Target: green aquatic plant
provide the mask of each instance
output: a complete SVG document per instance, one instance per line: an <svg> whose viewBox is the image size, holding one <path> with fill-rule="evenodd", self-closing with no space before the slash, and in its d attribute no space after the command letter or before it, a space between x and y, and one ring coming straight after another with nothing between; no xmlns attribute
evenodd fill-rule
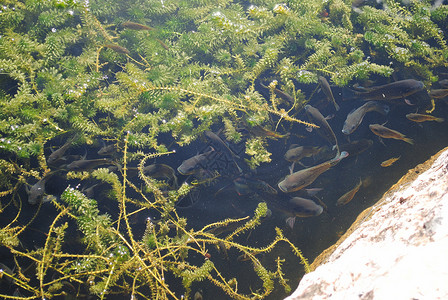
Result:
<svg viewBox="0 0 448 300"><path fill-rule="evenodd" d="M245 245L240 238L256 230L267 211L266 203L260 202L252 217L219 221L196 229L176 211L176 204L202 186L213 182L220 174L172 187L144 174L143 168L152 158L172 154L173 145L184 147L199 139L204 131L222 128L226 139L244 145L245 160L252 169L271 161L267 137L256 133L255 128L270 128L279 136L287 136L283 125L317 127L302 120L301 110L312 97L303 90L316 86L319 76L325 76L334 85L343 86L377 75L387 77L399 69L423 81L428 88L438 79L434 69L447 66L446 30L448 10L446 4L433 9L429 1L409 1L387 0L381 9L368 6L353 9L349 0L281 2L271 0L241 1L223 0L180 1L174 0L111 1L26 1L6 0L0 9L0 187L0 212L3 222L0 231L0 243L14 259L16 268L11 277L22 293L31 298L50 298L66 294L72 284L78 296L91 293L103 298L110 294L128 294L144 298L181 298L165 279L167 273L183 284L185 295L189 297L193 285L200 281L208 281L235 299L263 298L272 292L276 281L288 291L287 279L282 272L283 259L271 252L279 243L287 244L309 272L309 266L299 249L277 228L272 242L264 247ZM93 171L65 172L64 166L47 165L48 153L74 135L78 136L76 146L96 148L100 139L113 144L122 157L113 158L117 170L102 168ZM107 197L91 199L75 188L66 188L60 200L31 207L27 204L25 189L56 169L72 185L89 180L107 185ZM261 285L250 294L241 292L232 278L220 272L218 263L208 256L209 249L219 244L247 257ZM53 205L57 211L45 233L45 241L27 250L21 244L21 239L39 215L42 205ZM262 265L256 254L269 253L276 256L275 271ZM156 215L157 219L146 219L144 233L139 235L133 227L132 218ZM140 182L130 176L129 164L138 165ZM63 246L73 241L82 249L72 253ZM294 100L287 101L276 95L275 88L285 92ZM119 214L103 214L103 206L114 206ZM214 233L213 229L233 227L224 235ZM82 238L75 241L70 240L72 232L79 232ZM123 24L130 21L145 25L130 27ZM19 297L4 294L6 298L14 299Z"/></svg>

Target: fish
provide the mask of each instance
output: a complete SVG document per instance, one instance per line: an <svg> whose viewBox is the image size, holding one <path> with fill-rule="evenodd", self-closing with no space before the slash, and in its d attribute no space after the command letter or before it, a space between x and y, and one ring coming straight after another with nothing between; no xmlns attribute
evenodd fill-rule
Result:
<svg viewBox="0 0 448 300"><path fill-rule="evenodd" d="M121 54L125 54L129 55L130 53L130 51L126 48L116 44L105 44L104 47L108 48L116 52Z"/></svg>
<svg viewBox="0 0 448 300"><path fill-rule="evenodd" d="M445 118L441 118L435 117L431 115L414 113L411 113L406 115L406 118L412 121L417 122L434 121L439 122L443 122Z"/></svg>
<svg viewBox="0 0 448 300"><path fill-rule="evenodd" d="M351 91L354 93L354 97L359 97L366 101L371 100L388 100L399 99L404 98L422 90L424 86L423 82L412 79L407 79L383 85L371 87L362 92L358 91ZM344 100L348 100L353 97L344 98Z"/></svg>
<svg viewBox="0 0 448 300"><path fill-rule="evenodd" d="M352 189L351 190L347 192L338 199L336 203L336 206L341 206L345 205L351 201L359 190L362 185L362 180L360 179L359 183Z"/></svg>
<svg viewBox="0 0 448 300"><path fill-rule="evenodd" d="M383 167L388 167L395 163L396 161L400 159L401 156L398 157L392 158L391 158L387 160L382 162L381 165Z"/></svg>
<svg viewBox="0 0 448 300"><path fill-rule="evenodd" d="M220 152L222 152L228 154L232 157L237 158L239 159L240 157L234 153L220 137L214 133L210 131L206 130L205 132L204 130L204 134L214 147L214 148Z"/></svg>
<svg viewBox="0 0 448 300"><path fill-rule="evenodd" d="M282 138L286 138L290 136L290 134L289 132L285 134L281 134L275 131L273 131L259 125L257 125L253 127L249 126L246 127L247 131L256 136L258 136L270 138L276 140L279 138L282 139Z"/></svg>
<svg viewBox="0 0 448 300"><path fill-rule="evenodd" d="M34 205L41 201L45 193L45 186L48 180L61 170L55 170L57 171L52 171L48 173L42 178L28 189L26 187L26 191L28 195L28 203L32 205Z"/></svg>
<svg viewBox="0 0 448 300"><path fill-rule="evenodd" d="M440 99L448 96L448 89L432 89L434 90L430 90L429 95L430 96L434 98L436 98Z"/></svg>
<svg viewBox="0 0 448 300"><path fill-rule="evenodd" d="M373 145L373 141L369 139L362 139L358 140L352 141L350 143L341 145L340 147L340 151L345 151L349 153L350 153L351 158L353 156L359 155L361 153L365 151Z"/></svg>
<svg viewBox="0 0 448 300"><path fill-rule="evenodd" d="M337 112L340 108L339 106L336 102L333 95L331 88L326 78L322 76L319 76L318 80L321 87L328 100L332 102Z"/></svg>
<svg viewBox="0 0 448 300"><path fill-rule="evenodd" d="M206 167L207 163L210 161L212 156L216 154L216 152L212 147L212 149L204 153L196 155L183 161L181 165L177 168L177 171L182 175L190 175L195 173L199 170Z"/></svg>
<svg viewBox="0 0 448 300"><path fill-rule="evenodd" d="M306 217L313 217L318 216L324 211L323 207L319 205L312 200L300 197L294 197L289 199L285 207L288 208L287 214L292 215L285 220L287 225L292 229L293 229L297 216L303 218Z"/></svg>
<svg viewBox="0 0 448 300"><path fill-rule="evenodd" d="M260 192L258 191L265 192L271 194L277 194L277 190L270 185L264 181L257 179L250 178L241 176L240 176L233 180L233 182L238 195L246 195L255 192Z"/></svg>
<svg viewBox="0 0 448 300"><path fill-rule="evenodd" d="M372 132L376 135L383 138L390 138L404 141L412 145L415 143L412 139L406 137L406 136L399 132L388 128L382 125L378 124L370 124L369 127Z"/></svg>
<svg viewBox="0 0 448 300"><path fill-rule="evenodd" d="M346 151L342 152L334 158L330 160L309 168L298 171L289 175L284 179L278 183L278 186L281 191L285 193L295 192L313 183L316 178L323 173L340 162L341 160L349 155Z"/></svg>
<svg viewBox="0 0 448 300"><path fill-rule="evenodd" d="M101 158L99 159L91 159L89 160L83 159L75 161L72 162L65 167L67 171L79 171L77 172L91 170L98 166L103 165L108 165L115 164L115 162L105 158Z"/></svg>
<svg viewBox="0 0 448 300"><path fill-rule="evenodd" d="M339 149L337 139L332 129L325 118L320 112L319 110L315 108L310 105L305 105L305 110L311 122L318 123L316 124L320 126L321 127L316 129L319 134L325 139L330 142L331 145L337 149L337 153L339 154Z"/></svg>
<svg viewBox="0 0 448 300"><path fill-rule="evenodd" d="M388 114L390 110L388 106L375 101L369 101L365 103L365 104L349 113L344 123L342 131L345 135L349 135L355 131L361 123L364 117L367 112L376 111L384 115Z"/></svg>
<svg viewBox="0 0 448 300"><path fill-rule="evenodd" d="M285 92L277 88L274 88L273 91L275 94L277 96L293 105L294 105L295 101L295 100L292 96ZM264 88L271 90L271 88L267 86L260 82L260 85Z"/></svg>
<svg viewBox="0 0 448 300"><path fill-rule="evenodd" d="M441 80L438 82L442 87L447 88L448 88L448 79L444 79L442 80Z"/></svg>
<svg viewBox="0 0 448 300"><path fill-rule="evenodd" d="M50 165L54 164L56 162L61 159L65 153L69 148L77 137L77 135L75 135L75 136L71 138L62 146L58 149L52 152L47 159L47 164Z"/></svg>
<svg viewBox="0 0 448 300"><path fill-rule="evenodd" d="M148 31L153 30L155 29L148 26L141 24L129 21L128 21L121 23L121 26L128 29L137 30L146 30Z"/></svg>
<svg viewBox="0 0 448 300"><path fill-rule="evenodd" d="M300 146L293 144L287 152L285 153L284 158L288 161L293 162L297 162L306 157L310 157L315 155L322 151L323 147L304 146Z"/></svg>
<svg viewBox="0 0 448 300"><path fill-rule="evenodd" d="M165 178L169 180L172 180L173 184L174 187L178 187L178 183L177 178L175 174L175 170L171 167L168 165L155 163L157 164L152 164L144 167L143 170L143 174L150 177L157 178Z"/></svg>
<svg viewBox="0 0 448 300"><path fill-rule="evenodd" d="M115 154L116 152L117 154L117 149L115 144L108 144L110 145L105 145L98 150L97 153L98 155L103 156L110 156Z"/></svg>

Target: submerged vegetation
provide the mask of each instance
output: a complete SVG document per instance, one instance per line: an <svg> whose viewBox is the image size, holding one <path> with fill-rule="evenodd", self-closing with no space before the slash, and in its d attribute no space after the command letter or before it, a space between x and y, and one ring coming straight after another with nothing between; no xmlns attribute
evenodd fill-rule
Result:
<svg viewBox="0 0 448 300"><path fill-rule="evenodd" d="M229 218L195 229L176 211L176 204L204 182L173 184L168 189L164 181L145 175L144 166L153 158L174 154L173 148L187 146L199 138L204 131L222 128L228 141L244 143L247 164L253 169L272 160L266 146L268 140L286 137L291 126L318 127L296 117L311 98L300 89L305 85L318 83L319 76L327 77L332 85L343 86L375 75L389 77L397 70L403 70L422 81L428 89L438 78L435 69L448 66L448 47L446 43L448 8L445 4L432 9L430 1L412 1L408 4L389 0L381 7L368 6L352 7L352 0L317 1L313 0L280 2L271 0L237 1L189 1L169 0L109 1L5 0L0 10L0 212L3 226L0 230L0 246L12 259L11 272L1 271L0 280L7 280L17 287L17 294L0 294L7 299L34 298L47 299L72 293L78 296L93 294L102 299L117 294L156 299L181 299L181 294L173 288L177 281L183 285L183 297L193 297L191 287L194 282L207 280L234 299L261 299L272 293L275 283L290 289L282 270L283 258L274 257L271 271L259 261L257 254L269 253L276 247L287 246L309 272L309 266L298 245L292 244L278 227L272 230L274 236L271 243L260 247L245 245L238 237L254 231L268 212L266 203L260 202L253 215L236 219ZM79 146L98 148L99 139L113 144L115 155L109 160L86 162L103 168L80 170L69 164L56 167L47 162L51 149L68 141ZM67 187L57 199L31 206L26 199L29 185L54 179L55 172L64 174L71 185L89 181L108 185L108 199L89 198L76 187ZM214 246L237 251L251 262L252 269L260 279L260 286L243 287L233 278L225 278L207 253ZM25 247L20 236L30 228L43 206L49 205L57 210L41 244ZM147 221L144 232L136 232L130 220L140 215ZM117 208L118 214L103 213L101 200ZM67 245L70 235L77 235L82 234L74 249ZM141 184L130 177L131 165L136 167ZM117 167L117 172L99 165L110 163ZM249 137L242 139L241 128L249 132ZM157 220L145 217L156 214Z"/></svg>

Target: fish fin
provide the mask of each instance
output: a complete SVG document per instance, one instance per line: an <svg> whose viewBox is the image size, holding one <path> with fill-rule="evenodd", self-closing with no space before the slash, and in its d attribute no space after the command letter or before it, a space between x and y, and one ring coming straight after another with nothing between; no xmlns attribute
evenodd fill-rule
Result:
<svg viewBox="0 0 448 300"><path fill-rule="evenodd" d="M384 142L383 139L382 140L379 136L379 142L385 146L386 147L387 147Z"/></svg>
<svg viewBox="0 0 448 300"><path fill-rule="evenodd" d="M383 111L381 112L383 115L387 115L390 111L390 107L387 105L383 105Z"/></svg>
<svg viewBox="0 0 448 300"><path fill-rule="evenodd" d="M295 162L293 162L289 168L290 172L291 175L294 171L294 168Z"/></svg>
<svg viewBox="0 0 448 300"><path fill-rule="evenodd" d="M409 138L403 138L403 142L404 141L412 145L414 145L414 143L413 139Z"/></svg>
<svg viewBox="0 0 448 300"><path fill-rule="evenodd" d="M299 161L296 163L299 163L302 167L306 169L307 168L309 168L309 166L307 166L301 162Z"/></svg>
<svg viewBox="0 0 448 300"><path fill-rule="evenodd" d="M288 217L285 221L289 228L290 227L292 229L294 228L295 220L296 222L296 217Z"/></svg>
<svg viewBox="0 0 448 300"><path fill-rule="evenodd" d="M291 149L295 148L299 146L298 144L291 144L288 149L288 150Z"/></svg>

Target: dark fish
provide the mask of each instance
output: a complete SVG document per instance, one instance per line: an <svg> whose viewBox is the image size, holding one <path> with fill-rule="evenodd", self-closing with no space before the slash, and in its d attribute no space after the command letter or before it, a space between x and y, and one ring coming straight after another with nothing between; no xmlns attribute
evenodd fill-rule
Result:
<svg viewBox="0 0 448 300"><path fill-rule="evenodd" d="M143 169L143 174L150 177L157 178L165 178L169 180L172 180L174 188L178 186L177 178L175 174L175 172L173 168L165 164L150 164L152 165L145 166Z"/></svg>
<svg viewBox="0 0 448 300"><path fill-rule="evenodd" d="M265 192L271 194L277 194L277 190L264 181L256 179L240 176L233 180L234 185L237 192L240 196L245 195L256 192Z"/></svg>
<svg viewBox="0 0 448 300"><path fill-rule="evenodd" d="M278 183L278 186L280 190L286 193L294 192L299 190L311 184L317 177L330 168L340 162L340 160L348 156L348 152L341 152L338 156L330 160L315 166L305 169L299 171L288 175L285 179Z"/></svg>
<svg viewBox="0 0 448 300"><path fill-rule="evenodd" d="M434 98L443 98L447 96L448 96L448 89L432 89L434 90L430 90L429 95Z"/></svg>
<svg viewBox="0 0 448 300"><path fill-rule="evenodd" d="M360 180L360 181L354 188L347 192L338 199L336 203L336 206L340 206L344 205L348 203L353 199L355 195L359 190L362 185L362 180Z"/></svg>
<svg viewBox="0 0 448 300"><path fill-rule="evenodd" d="M295 101L293 97L287 93L277 88L274 88L273 91L275 94L277 96L293 105L294 105ZM266 86L262 83L260 83L261 86L267 89L271 90L271 88L267 86Z"/></svg>
<svg viewBox="0 0 448 300"><path fill-rule="evenodd" d="M372 124L368 126L370 129L374 134L383 138L390 138L400 140L402 140L412 145L414 144L413 140L409 138L407 138L401 133L397 131L388 128L382 125L378 124Z"/></svg>
<svg viewBox="0 0 448 300"><path fill-rule="evenodd" d="M318 216L324 211L323 207L319 205L312 200L299 197L292 197L287 203L282 210L289 209L285 213L293 216L286 218L286 223L292 230L293 228L297 217L302 217L300 218Z"/></svg>
<svg viewBox="0 0 448 300"><path fill-rule="evenodd" d="M121 23L121 26L128 29L137 30L154 30L154 28L149 27L145 25L133 22L128 21Z"/></svg>
<svg viewBox="0 0 448 300"><path fill-rule="evenodd" d="M321 87L328 100L332 102L337 112L340 108L338 104L337 104L335 100L330 86L326 78L322 76L319 76L318 80Z"/></svg>
<svg viewBox="0 0 448 300"><path fill-rule="evenodd" d="M66 168L69 171L86 171L91 170L98 166L103 165L108 165L115 164L114 162L108 159L104 158L99 158L101 159L95 159L87 160L85 159L74 161L67 165Z"/></svg>
<svg viewBox="0 0 448 300"><path fill-rule="evenodd" d="M27 188L28 199L28 203L32 205L37 204L42 198L45 193L45 186L47 181L53 176L61 170L57 170L47 173L46 175L33 185L31 187L29 190Z"/></svg>
<svg viewBox="0 0 448 300"><path fill-rule="evenodd" d="M285 153L284 158L288 161L293 162L297 162L306 157L310 157L315 155L322 151L323 147L303 146L291 145L291 148Z"/></svg>
<svg viewBox="0 0 448 300"><path fill-rule="evenodd" d="M104 47L108 48L118 53L130 55L130 51L124 47L114 44L105 44Z"/></svg>
<svg viewBox="0 0 448 300"><path fill-rule="evenodd" d="M344 144L340 146L340 151L345 151L349 153L350 157L358 155L363 152L365 151L373 145L373 141L369 139L363 139L359 140L353 141L347 144Z"/></svg>
<svg viewBox="0 0 448 300"><path fill-rule="evenodd" d="M442 87L447 88L448 88L448 79L444 79L442 80L441 80L438 82Z"/></svg>
<svg viewBox="0 0 448 300"><path fill-rule="evenodd" d="M434 121L439 122L443 122L445 118L441 118L435 117L431 115L414 113L411 113L406 115L406 118L412 121L417 122Z"/></svg>
<svg viewBox="0 0 448 300"><path fill-rule="evenodd" d="M365 104L349 113L344 123L342 131L345 135L349 135L355 131L361 123L366 113L372 111L376 111L384 115L386 115L390 110L388 106L375 101L369 101L365 103Z"/></svg>
<svg viewBox="0 0 448 300"><path fill-rule="evenodd" d="M235 154L219 136L212 132L207 130L208 131L204 131L204 135L209 139L214 148L220 152L225 153L235 158L239 158L239 156Z"/></svg>
<svg viewBox="0 0 448 300"><path fill-rule="evenodd" d="M97 154L101 156L110 156L116 153L117 153L116 146L115 144L111 144L109 145L105 145L98 150Z"/></svg>
<svg viewBox="0 0 448 300"><path fill-rule="evenodd" d="M390 100L395 99L404 98L417 92L424 88L423 82L412 79L407 79L405 80L398 81L384 85L369 88L364 92L360 92L354 91L355 97L359 97L365 100Z"/></svg>
<svg viewBox="0 0 448 300"><path fill-rule="evenodd" d="M57 150L56 150L50 154L47 160L47 164L50 165L54 164L56 162L61 159L65 153L69 148L77 136L76 135L70 139L62 146Z"/></svg>
<svg viewBox="0 0 448 300"><path fill-rule="evenodd" d="M319 110L315 108L310 105L305 105L305 110L310 120L310 122L313 122L317 124L320 128L315 129L323 138L330 142L330 144L337 148L338 153L339 155L339 152L338 143L335 135L332 129L325 118L320 112Z"/></svg>
<svg viewBox="0 0 448 300"><path fill-rule="evenodd" d="M216 151L213 149L209 151L201 154L196 155L188 159L184 160L180 166L177 169L178 172L183 175L189 175L193 174L199 170L206 167L207 163L211 160L212 155L216 155Z"/></svg>

